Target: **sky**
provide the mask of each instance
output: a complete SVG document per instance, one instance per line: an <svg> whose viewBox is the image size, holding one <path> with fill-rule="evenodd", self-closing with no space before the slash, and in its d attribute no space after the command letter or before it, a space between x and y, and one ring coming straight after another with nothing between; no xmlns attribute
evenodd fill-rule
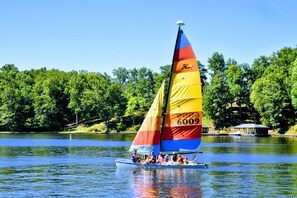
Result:
<svg viewBox="0 0 297 198"><path fill-rule="evenodd" d="M175 21L182 20L187 24L182 27L193 48L197 59L207 67L209 57L215 52L223 54L225 60L232 58L240 64L245 63L252 65L253 61L263 55L268 57L284 47L297 47L297 0L291 0L162 0L153 0L147 1L133 0L17 0L0 0L0 67L6 64L14 64L20 71L44 68L65 71L78 71L83 70L111 74L113 70L123 66L129 69L145 67L151 69L155 72L160 72L159 67L171 64L178 27Z"/></svg>

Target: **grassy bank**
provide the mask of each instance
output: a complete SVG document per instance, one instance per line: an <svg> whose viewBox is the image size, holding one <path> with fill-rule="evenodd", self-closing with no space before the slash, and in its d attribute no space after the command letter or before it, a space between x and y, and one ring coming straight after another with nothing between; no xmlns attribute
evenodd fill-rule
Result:
<svg viewBox="0 0 297 198"><path fill-rule="evenodd" d="M136 125L125 130L126 131L121 131L111 130L107 131L107 129L105 123L99 123L88 126L88 125L81 124L77 126L67 130L61 131L58 133L97 133L101 134L112 133L137 133L138 130L140 126L138 125Z"/></svg>

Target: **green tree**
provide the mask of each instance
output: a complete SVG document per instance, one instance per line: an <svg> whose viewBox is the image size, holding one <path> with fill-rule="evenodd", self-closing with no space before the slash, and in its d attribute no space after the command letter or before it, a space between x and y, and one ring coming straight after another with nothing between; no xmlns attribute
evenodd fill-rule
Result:
<svg viewBox="0 0 297 198"><path fill-rule="evenodd" d="M115 77L115 81L123 85L125 85L127 82L129 78L129 72L126 68L122 67L117 68L119 69L114 69L112 73Z"/></svg>
<svg viewBox="0 0 297 198"><path fill-rule="evenodd" d="M212 77L218 74L218 73L222 73L226 70L226 66L225 61L223 55L218 53L219 52L215 52L208 60L208 67L210 70L210 74Z"/></svg>
<svg viewBox="0 0 297 198"><path fill-rule="evenodd" d="M0 115L0 129L4 130L17 131L21 131L25 130L30 126L30 122L32 113L31 105L32 101L30 97L30 92L32 80L31 77L24 72L23 73L19 72L17 68L13 65L8 64L3 66L0 70Z"/></svg>
<svg viewBox="0 0 297 198"><path fill-rule="evenodd" d="M72 74L66 88L67 93L69 94L70 100L68 107L69 108L75 113L76 117L76 125L80 124L79 123L79 116L83 110L82 101L83 92L84 92L86 85L86 80L85 76L86 72L84 71L80 71L82 72L72 72Z"/></svg>
<svg viewBox="0 0 297 198"><path fill-rule="evenodd" d="M50 70L42 73L36 77L36 82L34 85L33 90L34 100L33 104L35 116L34 120L35 126L38 130L58 130L64 127L68 121L69 113L67 107L69 102L69 98L65 91L66 86L68 81L67 76L65 72L61 72L57 70Z"/></svg>
<svg viewBox="0 0 297 198"><path fill-rule="evenodd" d="M164 65L159 68L161 72L160 73L156 73L155 76L155 82L156 84L154 92L157 93L157 92L161 86L161 85L163 81L164 80L165 80L165 84L167 85L165 89L167 88L170 74L171 70L171 65Z"/></svg>
<svg viewBox="0 0 297 198"><path fill-rule="evenodd" d="M206 85L205 88L203 98L203 110L207 116L209 116L214 122L215 126L217 129L221 129L226 126L228 126L231 124L230 117L231 112L230 112L228 95L224 94L229 92L228 91L228 87L224 78L218 74L212 77L210 85Z"/></svg>
<svg viewBox="0 0 297 198"><path fill-rule="evenodd" d="M251 117L247 114L254 113L255 110L253 109L249 99L250 93L250 87L248 84L248 72L251 68L246 64L237 65L236 61L235 64L233 64L229 65L227 70L224 72L226 73L229 90L230 91L231 105L235 102L238 107L239 107L238 114L233 118L234 122L234 124L238 124L247 121L245 120L250 118ZM242 108L244 105L244 111L246 112L243 112ZM235 109L237 108L232 107ZM234 114L234 109L233 112Z"/></svg>
<svg viewBox="0 0 297 198"><path fill-rule="evenodd" d="M270 69L266 73L265 77L258 79L254 84L252 88L251 101L254 105L255 109L259 112L261 116L261 120L265 125L272 126L276 128L281 126L282 119L284 118L282 112L284 105L286 105L286 97L284 97L285 92L282 88L282 83L278 83L285 77L284 72L280 70L277 66L270 66Z"/></svg>
<svg viewBox="0 0 297 198"><path fill-rule="evenodd" d="M294 66L292 70L292 86L291 95L292 103L295 109L295 113L297 113L296 110L297 112L297 59L296 59L293 64ZM297 121L296 119L295 123Z"/></svg>
<svg viewBox="0 0 297 198"><path fill-rule="evenodd" d="M198 61L199 68L200 72L200 76L202 89L203 91L205 84L206 86L207 80L207 75L206 77L207 71L207 70L203 64Z"/></svg>
<svg viewBox="0 0 297 198"><path fill-rule="evenodd" d="M99 73L88 73L85 75L86 81L87 83L82 95L81 104L83 108L83 109L82 113L84 118L90 119L99 118L99 109L101 105L102 107L103 97L107 84L106 78L101 74Z"/></svg>
<svg viewBox="0 0 297 198"><path fill-rule="evenodd" d="M121 121L121 117L124 115L125 111L126 103L126 99L123 95L122 91L121 90L121 84L114 82L109 82L106 88L105 94L104 94L102 103L99 109L99 113L102 118L105 122L107 127L107 131L109 131L110 127L109 126L109 121L113 118L115 119L117 123Z"/></svg>
<svg viewBox="0 0 297 198"><path fill-rule="evenodd" d="M255 108L250 99L250 96L253 84L254 84L257 79L261 78L265 71L270 65L270 57L260 56L259 58L255 59L253 63L251 68L249 67L243 67L247 80L247 85L249 92L245 94L246 96L246 100L244 100L249 102L246 102L248 110L248 112L251 116L253 118L254 122L258 122L260 119L261 118L259 113Z"/></svg>
<svg viewBox="0 0 297 198"><path fill-rule="evenodd" d="M291 125L295 123L296 111L294 111L291 94L294 89L292 80L292 76L294 69L294 62L297 56L297 49L287 48L283 48L272 56L270 59L270 64L268 68L266 68L264 73L261 78L257 79L252 87L251 100L254 105L255 109L260 113L262 122L267 125L271 126L275 128L280 128L284 129Z"/></svg>
<svg viewBox="0 0 297 198"><path fill-rule="evenodd" d="M227 80L229 88L231 94L234 99L239 104L241 104L241 94L242 96L244 86L243 85L244 77L244 73L241 68L237 65L229 65L227 70L226 71Z"/></svg>
<svg viewBox="0 0 297 198"><path fill-rule="evenodd" d="M87 73L86 76L87 84L83 92L82 98L81 102L83 107L83 113L85 117L90 119L94 118L98 118L106 123L107 131L110 129L110 121L113 117L117 119L123 115L125 110L126 105L126 101L121 90L121 83L112 82L111 79L99 73Z"/></svg>
<svg viewBox="0 0 297 198"><path fill-rule="evenodd" d="M208 62L209 63L208 68L210 68L212 73L211 74L212 77L209 85L205 86L203 98L203 109L206 115L210 117L214 122L216 128L220 129L226 126L230 126L232 122L231 117L231 105L230 103L231 99L227 82L225 71L226 67L223 55L215 52Z"/></svg>
<svg viewBox="0 0 297 198"><path fill-rule="evenodd" d="M127 104L126 115L129 116L138 116L143 117L143 116L146 112L150 106L151 103L153 99L153 95L156 93L155 90L155 77L154 73L150 70L144 67L139 69L140 70L134 69L129 71L129 79L127 85L126 93L125 94L127 98Z"/></svg>
<svg viewBox="0 0 297 198"><path fill-rule="evenodd" d="M249 78L248 76L250 86L252 86L252 85L257 79L261 78L265 71L270 65L270 58L264 56L260 56L259 58L254 60L252 67L248 74Z"/></svg>

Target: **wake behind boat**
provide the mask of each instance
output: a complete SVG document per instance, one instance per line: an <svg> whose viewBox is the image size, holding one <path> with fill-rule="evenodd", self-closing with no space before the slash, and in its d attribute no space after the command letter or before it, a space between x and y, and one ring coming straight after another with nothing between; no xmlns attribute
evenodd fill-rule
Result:
<svg viewBox="0 0 297 198"><path fill-rule="evenodd" d="M171 163L162 163L158 164L152 163L147 163L144 158L142 163L138 162L133 163L133 160L121 159L116 159L117 166L128 166L152 168L207 168L208 164L198 163L195 156L199 152L201 140L202 122L202 93L201 88L200 73L197 61L190 43L189 42L181 27L184 23L178 20L177 24L179 25L169 80L169 84L165 95L165 82L163 82L129 150L136 151L139 155L148 156L152 151L157 155L161 152L164 154L170 154L174 152L185 154L186 152L190 163L185 164ZM163 108L163 102L165 105ZM163 101L165 96L165 101Z"/></svg>

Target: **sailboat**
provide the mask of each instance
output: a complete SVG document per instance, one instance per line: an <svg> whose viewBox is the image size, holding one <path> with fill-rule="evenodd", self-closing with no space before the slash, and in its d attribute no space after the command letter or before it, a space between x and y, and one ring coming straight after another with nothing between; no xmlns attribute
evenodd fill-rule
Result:
<svg viewBox="0 0 297 198"><path fill-rule="evenodd" d="M181 27L185 23L178 21L178 31L172 63L168 87L165 95L165 83L163 82L140 128L131 145L130 150L142 155L149 155L152 151L157 155L161 152L165 154L179 153L183 156L188 155L190 160L189 164L161 163L143 163L139 162L133 163L132 159L116 159L116 166L135 166L153 168L208 168L207 164L197 162L196 156L200 151L202 124L202 93L201 88L200 73L197 61L191 45Z"/></svg>

